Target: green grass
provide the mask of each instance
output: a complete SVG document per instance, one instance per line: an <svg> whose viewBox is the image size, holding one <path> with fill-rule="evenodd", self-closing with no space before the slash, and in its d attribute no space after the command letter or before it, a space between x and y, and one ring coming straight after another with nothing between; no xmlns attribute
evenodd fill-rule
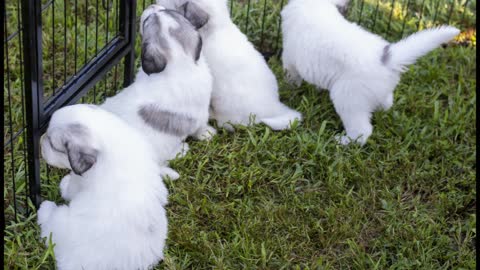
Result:
<svg viewBox="0 0 480 270"><path fill-rule="evenodd" d="M343 147L335 143L334 136L344 130L326 92L319 92L309 85L293 88L285 83L279 60L273 57L269 63L279 79L282 101L304 113L305 121L289 131L275 132L262 125L239 129L234 134L221 130L212 142L190 141L191 150L185 158L172 162L172 166L182 175L178 181L166 181L170 192L168 209L169 231L165 261L155 269L445 269L475 269L476 209L475 173L476 167L476 47L451 45L445 49L439 49L422 58L405 73L395 93L395 105L388 111L373 114L374 131L367 145ZM6 220L4 262L4 269L54 269L54 257L52 248L47 249L41 240L35 213L13 220L12 175L15 179L18 197L25 192L23 155L9 153L4 151L6 160L14 159L14 173L9 162L5 163L4 188ZM11 84L14 131L21 125L21 79L15 49L10 49ZM115 79L120 80L123 66L119 65L90 91L84 102L100 102L104 97L115 93ZM63 203L59 196L58 183L64 173L42 166L42 193L45 198ZM258 27L263 9L263 1L252 1L248 35L258 43L261 32ZM267 39L264 46L274 48L275 23L278 18L273 15L266 20ZM240 4L234 8L234 18L243 27L242 15L248 6ZM24 136L20 136L12 146L18 154L22 152ZM384 14L375 31L382 33L388 25ZM86 53L94 53L94 36L89 32L90 44ZM266 7L274 11L281 1L274 1ZM395 39L399 29L394 25L391 38ZM467 18L464 29L475 27ZM363 12L375 11L373 5ZM395 25L402 20L393 16ZM461 16L453 17L459 25ZM21 208L29 207L19 201ZM46 56L45 65L51 65ZM413 21L410 30L417 24Z"/></svg>

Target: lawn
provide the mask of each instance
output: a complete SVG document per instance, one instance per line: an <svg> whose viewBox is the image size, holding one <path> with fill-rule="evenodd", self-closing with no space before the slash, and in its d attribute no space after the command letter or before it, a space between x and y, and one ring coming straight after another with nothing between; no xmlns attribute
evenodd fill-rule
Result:
<svg viewBox="0 0 480 270"><path fill-rule="evenodd" d="M221 129L211 142L189 141L191 149L186 157L172 162L171 166L181 174L181 179L166 182L170 192L168 209L169 229L165 260L155 269L419 269L475 269L476 213L476 45L462 42L438 49L422 58L405 73L395 93L395 104L390 110L373 114L374 132L365 146L352 145L347 147L336 144L334 136L344 130L326 92L319 92L311 85L293 87L286 84L279 59L273 56L268 62L279 80L281 100L304 114L304 121L288 131L275 132L263 125L239 128L233 134ZM5 201L6 223L4 242L4 269L54 269L53 248L47 248L41 239L35 213L13 220L11 201ZM237 1L232 17L259 47L275 49L279 1L269 2L265 10L274 10L265 19L263 35L261 30L264 1L251 1L249 21L244 19L249 1ZM82 102L100 102L105 95L114 95L118 74L122 74L120 65L93 89ZM403 27L402 13L392 12L393 21L390 27L388 8L375 24L375 31L387 35L391 39L398 39ZM65 172L48 169L45 165L42 169L42 195L61 204L57 183ZM458 0L451 19L464 30L475 28L475 22L469 17L463 18ZM435 13L435 2L428 1L424 8L423 23L428 26ZM9 171L4 170L4 197L10 196ZM406 32L412 32L418 25L412 18L405 23ZM377 5L369 6L366 0L363 13L374 14ZM399 11L420 6L421 0L404 8L393 1ZM23 170L20 158L14 174L21 179ZM373 22L372 16L362 15L368 26ZM382 1L378 12L392 1ZM44 42L46 48L50 48L52 40L47 38ZM446 21L449 11L447 5L442 15ZM52 63L46 61L46 70L52 70ZM358 12L356 8L351 14L354 19ZM12 106L16 114L20 114L18 107ZM13 87L21 82L13 80Z"/></svg>

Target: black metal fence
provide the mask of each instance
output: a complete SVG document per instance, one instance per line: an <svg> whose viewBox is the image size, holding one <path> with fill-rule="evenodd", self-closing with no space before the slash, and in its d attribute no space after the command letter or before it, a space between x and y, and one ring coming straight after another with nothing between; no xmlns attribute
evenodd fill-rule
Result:
<svg viewBox="0 0 480 270"><path fill-rule="evenodd" d="M135 42L136 24L143 9L154 1L116 0L5 0L4 38L4 64L5 68L4 97L4 174L5 220L13 220L27 215L39 204L41 196L58 199L58 194L48 194L48 188L41 191L40 186L57 185L62 173L50 168L39 159L39 138L44 131L52 113L60 107L78 102L87 103L99 103L133 81L135 58L135 48L139 52ZM353 0L347 17L390 40L395 40L423 28L446 23L452 24L464 30L476 28L476 1L466 0ZM232 18L249 38L267 57L278 54L281 45L280 10L288 0L233 0L229 2Z"/></svg>
<svg viewBox="0 0 480 270"><path fill-rule="evenodd" d="M4 49L5 63L4 108L4 190L6 219L13 218L26 214L40 203L40 182L48 183L51 170L39 162L39 138L46 128L51 114L60 107L77 102L82 97L92 97L87 100L83 98L84 102L97 102L98 95L105 96L107 92L97 93L98 82L103 83L103 90L107 88L107 77L113 76L115 86L108 85L115 90L119 80L118 63L123 60L122 85L128 85L133 81L136 1L132 0L109 0L81 1L77 0L63 1L14 0L6 1ZM94 92L85 96L90 88Z"/></svg>

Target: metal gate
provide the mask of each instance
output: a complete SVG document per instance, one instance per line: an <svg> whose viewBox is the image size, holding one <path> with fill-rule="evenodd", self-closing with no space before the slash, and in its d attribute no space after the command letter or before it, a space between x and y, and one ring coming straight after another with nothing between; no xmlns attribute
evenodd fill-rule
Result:
<svg viewBox="0 0 480 270"><path fill-rule="evenodd" d="M136 0L128 0L76 1L53 1L24 0L14 3L10 0L8 8L15 6L17 14L8 12L9 17L18 16L10 22L6 10L4 23L5 35L5 51L6 83L5 88L8 110L5 114L6 124L4 129L10 136L4 145L4 155L6 167L4 173L4 181L11 181L11 190L6 190L6 204L13 204L15 219L20 211L29 213L28 198L37 208L40 204L41 172L39 145L39 138L46 129L49 119L55 110L78 101L117 64L123 59L123 85L127 86L133 81L134 63L136 4ZM15 105L15 91L19 91L21 98ZM12 71L12 61L17 63L17 72ZM16 119L15 109L19 110L20 119ZM16 23L16 27L11 27L8 23ZM9 76L21 75L13 80ZM13 86L17 79L21 84ZM24 177L24 182L18 181ZM18 151L24 152L19 156Z"/></svg>

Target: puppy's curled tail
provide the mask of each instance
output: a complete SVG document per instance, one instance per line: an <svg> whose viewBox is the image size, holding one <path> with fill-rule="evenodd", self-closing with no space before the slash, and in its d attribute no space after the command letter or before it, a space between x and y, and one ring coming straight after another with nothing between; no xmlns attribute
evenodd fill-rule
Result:
<svg viewBox="0 0 480 270"><path fill-rule="evenodd" d="M298 122L302 121L302 115L301 113L291 109L286 106L285 106L281 109L280 114L270 117L261 118L260 121L268 126L273 130L280 130L289 129L295 120L300 121Z"/></svg>
<svg viewBox="0 0 480 270"><path fill-rule="evenodd" d="M386 46L381 59L382 63L394 70L401 72L405 70L407 66L414 63L420 57L427 54L430 51L451 40L461 32L457 28L450 26L442 26L440 27L432 28L417 32L397 42Z"/></svg>

